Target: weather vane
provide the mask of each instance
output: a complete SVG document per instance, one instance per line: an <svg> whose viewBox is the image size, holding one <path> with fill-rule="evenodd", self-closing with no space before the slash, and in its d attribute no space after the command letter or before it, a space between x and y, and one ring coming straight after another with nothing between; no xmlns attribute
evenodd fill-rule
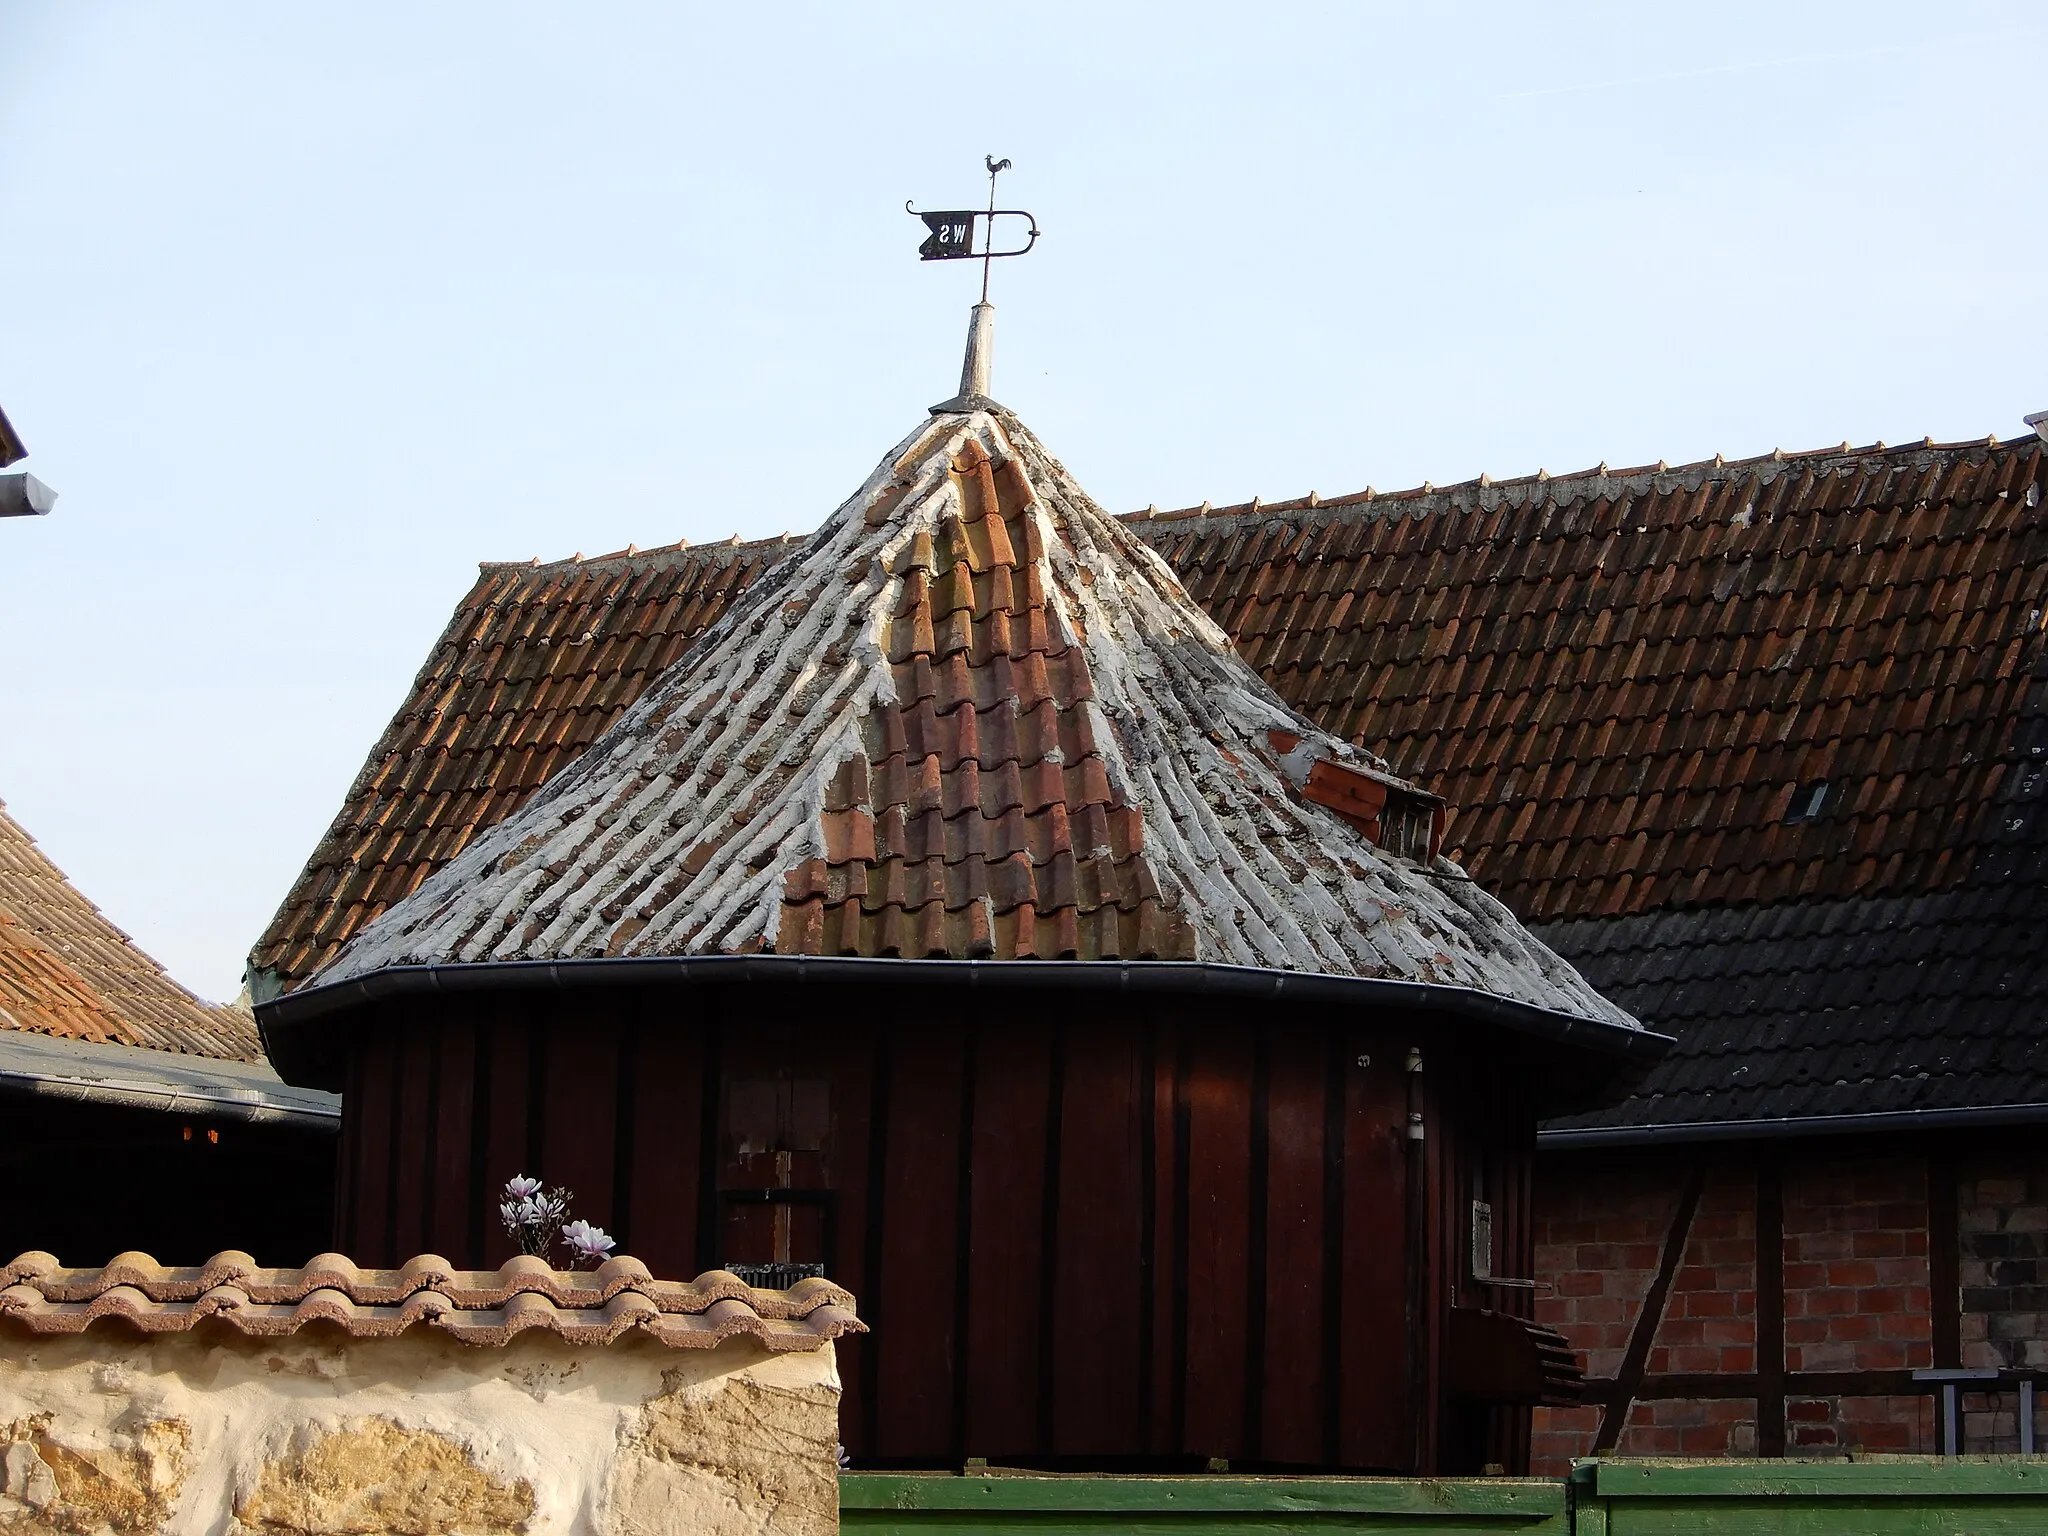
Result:
<svg viewBox="0 0 2048 1536"><path fill-rule="evenodd" d="M989 177L989 198L987 210L954 210L919 213L911 202L906 200L906 210L924 221L930 232L919 248L919 257L925 261L979 259L984 263L981 301L987 304L990 264L994 258L1022 255L1031 250L1040 234L1033 214L1021 209L997 209L996 204L996 179L999 173L1012 167L1011 160L984 157ZM996 223L1001 218L1023 219L1029 228L1019 236L1025 243L1012 249L996 249ZM985 220L981 228L981 249L975 250L976 220Z"/></svg>

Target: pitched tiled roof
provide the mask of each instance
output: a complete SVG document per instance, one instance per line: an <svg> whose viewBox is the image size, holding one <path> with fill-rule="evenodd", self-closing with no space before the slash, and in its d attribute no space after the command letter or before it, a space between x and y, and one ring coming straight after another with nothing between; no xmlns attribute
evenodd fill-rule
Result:
<svg viewBox="0 0 2048 1536"><path fill-rule="evenodd" d="M2034 828L2030 680L2040 659L2048 586L2042 443L1873 447L1147 515L1130 520L1280 693L1323 727L1375 749L1454 808L1445 848L1633 1012L1683 1037L1629 1112L1689 1117L1712 1091L1724 1108L1748 1102L1726 1086L1770 1068L1788 1074L1771 1109L1911 1099L1929 1060L1929 997L2043 996L2023 950L1996 961L1984 947L2045 877L2005 842ZM570 733L586 740L636 696L646 674L590 673L590 660L710 623L738 583L687 610L671 600L782 544L628 555L545 567L487 567L254 958L295 982L369 915L476 834L474 785L524 787L529 759L494 745L561 730L560 716L521 708L541 691L601 701ZM1949 1090L1978 1104L2048 1096L2014 1054L2029 1024L1979 1009L1969 1016L2004 1042ZM1895 955L1939 952L1976 979L1905 994L1903 970L1865 967L1877 934ZM1805 917L1863 939L1730 952ZM1812 997L1813 1044L1755 1016L1771 997ZM1896 996L1830 1009L1880 972ZM1819 816L1787 821L1795 797L1825 782ZM1817 1078L1820 1043L1853 1051Z"/></svg>
<svg viewBox="0 0 2048 1536"><path fill-rule="evenodd" d="M409 894L484 830L518 809L538 787L577 759L729 606L736 596L797 546L787 537L754 542L625 551L589 560L484 565L417 678L410 696L373 747L345 802L250 956L257 987L298 984L375 915Z"/></svg>
<svg viewBox="0 0 2048 1536"><path fill-rule="evenodd" d="M1093 505L1015 419L999 411L947 416L919 427L827 523L733 609L572 767L355 937L315 979L334 982L408 964L695 954L1195 959L1271 969L1436 982L1627 1027L1629 1023L1445 860L1429 861L1427 804L1377 763L1286 710L1144 545ZM1390 818L1410 818L1400 854L1389 852Z"/></svg>
<svg viewBox="0 0 2048 1536"><path fill-rule="evenodd" d="M264 1269L245 1253L226 1252L195 1268L161 1266L146 1254L122 1254L102 1268L65 1269L50 1254L30 1251L0 1270L0 1319L36 1334L70 1334L113 1321L147 1333L187 1332L210 1318L255 1338L291 1334L314 1322L330 1323L359 1338L392 1337L425 1325L472 1345L496 1347L529 1330L551 1331L573 1344L607 1344L629 1333L680 1348L705 1348L742 1335L773 1351L812 1350L844 1334L862 1332L850 1294L821 1278L803 1279L787 1291L753 1289L727 1271L711 1271L688 1283L659 1281L636 1259L620 1255L591 1272L554 1272L541 1258L518 1256L495 1272L457 1270L436 1255L420 1255L396 1270L361 1270L342 1255L321 1255L300 1269Z"/></svg>
<svg viewBox="0 0 2048 1536"><path fill-rule="evenodd" d="M239 1009L209 1006L183 989L75 889L0 805L0 1028L234 1060L257 1060L261 1053L252 1019Z"/></svg>
<svg viewBox="0 0 2048 1536"><path fill-rule="evenodd" d="M1425 782L1458 810L1450 841L1476 878L1532 919L1611 915L1679 904L1940 889L1970 861L1975 830L2008 762L2000 744L2026 685L2026 658L2038 649L2048 548L2041 515L2042 443L1835 452L1591 474L1151 518L1146 532L1279 691L1333 731L1382 744L1399 771ZM1807 822L1785 818L1797 789L1828 782L1828 814Z"/></svg>
<svg viewBox="0 0 2048 1536"><path fill-rule="evenodd" d="M2048 609L2048 471L2039 439L1837 451L1198 513L1148 519L1161 550L1280 690L1329 728L1369 738L1458 809L1448 842L1470 869L1611 997L1678 1042L1626 1103L1570 1127L1672 1125L2048 1102L2048 1053L2040 1047L2048 971L2030 940L2048 916L2048 834L2034 803L2043 789L2043 612Z"/></svg>

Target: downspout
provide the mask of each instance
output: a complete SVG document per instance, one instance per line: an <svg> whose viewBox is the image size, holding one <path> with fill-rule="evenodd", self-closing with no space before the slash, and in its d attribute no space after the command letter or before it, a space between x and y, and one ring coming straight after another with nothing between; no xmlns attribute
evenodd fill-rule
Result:
<svg viewBox="0 0 2048 1536"><path fill-rule="evenodd" d="M1431 1438L1429 1379L1432 1313L1431 1303L1425 1105L1421 1049L1410 1047L1406 1057L1406 1122L1404 1130L1404 1157L1406 1178L1407 1274L1405 1310L1409 1412L1412 1438L1408 1472L1412 1475L1428 1475L1434 1470L1426 1461Z"/></svg>

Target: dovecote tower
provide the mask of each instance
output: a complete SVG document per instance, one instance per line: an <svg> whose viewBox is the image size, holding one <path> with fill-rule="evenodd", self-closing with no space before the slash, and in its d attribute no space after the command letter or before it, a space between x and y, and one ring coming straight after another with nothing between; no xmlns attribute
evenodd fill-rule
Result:
<svg viewBox="0 0 2048 1536"><path fill-rule="evenodd" d="M1662 1047L1438 853L1448 808L1358 746L1326 736L1280 701L1154 555L1092 502L987 386L987 310L978 309L964 384L571 766L361 932L309 983L258 1010L271 1055L288 1080L345 1090L336 1245L372 1264L426 1249L470 1265L502 1258L488 1191L522 1169L575 1189L578 1209L659 1270L734 1269L761 1284L821 1271L855 1290L873 1334L842 1348L844 1441L859 1465L956 1466L969 1456L1024 1465L1453 1471L1526 1464L1530 1404L1569 1398L1578 1365L1530 1316L1529 1164L1537 1116L1589 1105Z"/></svg>

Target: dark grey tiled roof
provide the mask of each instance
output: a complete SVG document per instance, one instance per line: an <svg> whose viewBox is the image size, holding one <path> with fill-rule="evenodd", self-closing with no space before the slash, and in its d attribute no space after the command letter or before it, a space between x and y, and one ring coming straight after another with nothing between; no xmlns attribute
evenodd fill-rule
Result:
<svg viewBox="0 0 2048 1536"><path fill-rule="evenodd" d="M1536 931L1606 994L1679 1043L1627 1102L1608 1111L1554 1122L1553 1129L1687 1126L2048 1105L2048 813L2048 686L2038 673L2008 737L2007 770L1998 793L1966 817L1973 857L1956 887L1930 895L1812 900L1681 909L1613 919L1586 918L1539 925Z"/></svg>

